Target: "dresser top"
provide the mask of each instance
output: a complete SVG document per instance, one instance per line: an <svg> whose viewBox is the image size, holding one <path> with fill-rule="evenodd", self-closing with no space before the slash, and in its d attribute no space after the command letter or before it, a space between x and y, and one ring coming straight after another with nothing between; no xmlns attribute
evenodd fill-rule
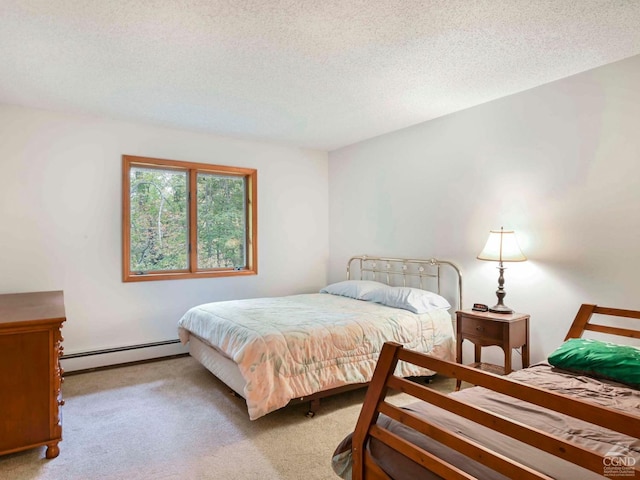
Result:
<svg viewBox="0 0 640 480"><path fill-rule="evenodd" d="M65 320L65 313L63 291L51 291L49 292L37 292L10 294L4 294L0 295L0 325L26 321Z"/></svg>

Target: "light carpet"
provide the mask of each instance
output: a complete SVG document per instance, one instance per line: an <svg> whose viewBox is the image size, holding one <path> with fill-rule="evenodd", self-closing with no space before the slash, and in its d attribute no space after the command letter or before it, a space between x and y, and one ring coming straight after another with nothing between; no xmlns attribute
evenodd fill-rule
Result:
<svg viewBox="0 0 640 480"><path fill-rule="evenodd" d="M327 480L339 478L331 471L331 456L338 443L354 428L364 395L364 390L353 391L322 400L319 412L311 419L304 416L309 404L288 406L254 421L249 420L243 399L231 395L228 388L191 357L181 357L161 361L69 376L63 382L63 437L58 458L50 460L44 458L44 447L0 457L0 480L160 480L164 479L287 480ZM433 385L441 391L451 391L454 385L451 379L436 377ZM412 400L403 394L396 394L391 401L401 405Z"/></svg>

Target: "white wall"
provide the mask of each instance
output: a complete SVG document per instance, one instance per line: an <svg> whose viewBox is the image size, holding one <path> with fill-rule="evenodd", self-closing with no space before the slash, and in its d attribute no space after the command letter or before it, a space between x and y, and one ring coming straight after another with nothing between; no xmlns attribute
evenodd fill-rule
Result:
<svg viewBox="0 0 640 480"><path fill-rule="evenodd" d="M173 339L177 338L176 325L179 318L190 306L211 301L317 291L326 282L328 255L328 167L327 153L96 118L0 105L0 293L54 290L64 290L68 319L63 328L65 354ZM121 158L125 154L258 168L258 276L128 283L121 282ZM112 357L98 360L90 358L64 366L67 370L114 362ZM156 349L137 351L116 362L158 355Z"/></svg>
<svg viewBox="0 0 640 480"><path fill-rule="evenodd" d="M531 313L532 360L541 360L561 342L581 302L640 310L640 56L635 57L336 151L329 154L330 282L343 278L345 259L354 254L436 257L453 260L462 266L465 279L465 309L475 302L494 304L498 276L495 263L475 260L492 228L514 228L529 262L507 264L505 303L518 311ZM501 352L493 346L486 357L498 361Z"/></svg>

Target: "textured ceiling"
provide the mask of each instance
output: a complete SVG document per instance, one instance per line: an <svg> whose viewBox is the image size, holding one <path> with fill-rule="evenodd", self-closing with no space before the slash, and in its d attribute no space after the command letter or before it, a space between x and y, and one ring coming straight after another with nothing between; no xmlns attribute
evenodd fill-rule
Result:
<svg viewBox="0 0 640 480"><path fill-rule="evenodd" d="M107 0L0 0L0 102L72 112L81 112L195 130L329 150L418 123L640 53L640 0L360 0Z"/></svg>

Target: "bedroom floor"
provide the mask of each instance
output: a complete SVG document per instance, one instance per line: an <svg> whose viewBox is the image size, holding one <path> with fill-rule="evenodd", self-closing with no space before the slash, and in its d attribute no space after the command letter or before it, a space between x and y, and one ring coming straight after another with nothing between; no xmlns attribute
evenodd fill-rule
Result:
<svg viewBox="0 0 640 480"><path fill-rule="evenodd" d="M331 456L336 446L354 427L364 395L364 390L350 392L324 400L318 413L313 419L305 418L306 403L287 407L254 421L249 420L243 400L230 395L227 388L190 356L162 361L70 376L64 380L63 433L59 458L44 460L44 447L0 457L0 478L15 480L158 479L238 479L324 480L338 477L331 470ZM451 380L435 377L434 386L443 391L452 391L454 384ZM392 398L399 405L410 400L400 393Z"/></svg>

